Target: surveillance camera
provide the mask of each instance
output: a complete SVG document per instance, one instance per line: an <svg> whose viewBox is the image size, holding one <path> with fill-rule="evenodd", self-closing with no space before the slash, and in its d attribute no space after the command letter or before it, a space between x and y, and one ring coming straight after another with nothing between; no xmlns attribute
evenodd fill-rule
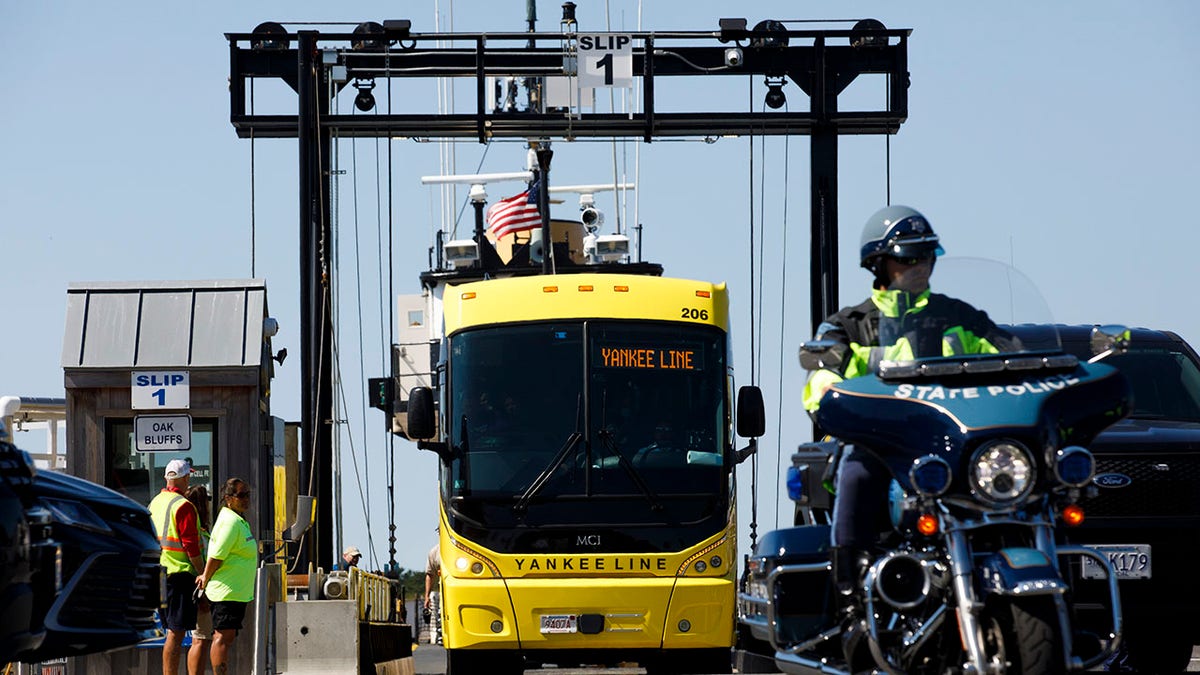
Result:
<svg viewBox="0 0 1200 675"><path fill-rule="evenodd" d="M603 224L604 218L602 212L592 206L587 206L581 212L581 220L585 227L590 231L595 231Z"/></svg>
<svg viewBox="0 0 1200 675"><path fill-rule="evenodd" d="M743 53L740 47L731 47L724 50L724 59L726 66L733 67L741 66L743 62Z"/></svg>

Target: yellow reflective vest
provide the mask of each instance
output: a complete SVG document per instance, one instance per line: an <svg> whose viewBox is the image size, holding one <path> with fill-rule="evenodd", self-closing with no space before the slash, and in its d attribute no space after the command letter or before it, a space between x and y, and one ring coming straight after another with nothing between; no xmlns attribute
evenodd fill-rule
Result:
<svg viewBox="0 0 1200 675"><path fill-rule="evenodd" d="M818 329L818 338L833 339L850 347L840 369L823 369L812 372L806 384L802 398L804 408L811 412L817 409L825 392L837 382L875 372L881 361L973 354L994 353L1019 349L1019 342L1010 334L996 326L985 313L962 301L926 290L916 295L897 290L875 289L871 297L859 305L845 308L825 320ZM881 342L881 319L886 319L893 333Z"/></svg>
<svg viewBox="0 0 1200 675"><path fill-rule="evenodd" d="M199 571L194 569L181 541L176 519L176 514L181 507L192 504L182 494L164 489L152 500L148 507L161 547L160 564L165 567L168 575L180 572L188 572L197 575Z"/></svg>

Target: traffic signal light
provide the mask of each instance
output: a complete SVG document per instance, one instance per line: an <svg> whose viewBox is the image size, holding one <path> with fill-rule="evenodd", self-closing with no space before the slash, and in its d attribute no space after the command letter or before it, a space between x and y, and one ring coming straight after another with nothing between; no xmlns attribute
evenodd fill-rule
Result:
<svg viewBox="0 0 1200 675"><path fill-rule="evenodd" d="M368 381L368 396L372 407L379 409L385 412L390 412L393 407L395 392L395 382L393 378L389 377L383 377L381 378L370 378Z"/></svg>

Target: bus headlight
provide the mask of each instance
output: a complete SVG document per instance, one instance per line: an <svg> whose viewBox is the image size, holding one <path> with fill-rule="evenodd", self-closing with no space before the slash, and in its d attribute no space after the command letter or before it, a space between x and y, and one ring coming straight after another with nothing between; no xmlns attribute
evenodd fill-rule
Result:
<svg viewBox="0 0 1200 675"><path fill-rule="evenodd" d="M1034 485L1034 474L1032 458L1027 450L1013 441L1002 440L989 443L978 449L972 458L970 472L971 487L981 499L999 505L1005 505L1017 502L1029 494Z"/></svg>

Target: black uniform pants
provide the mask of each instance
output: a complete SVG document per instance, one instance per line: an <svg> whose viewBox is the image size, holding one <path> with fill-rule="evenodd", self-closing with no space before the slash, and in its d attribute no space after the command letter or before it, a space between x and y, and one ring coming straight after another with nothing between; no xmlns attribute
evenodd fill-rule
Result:
<svg viewBox="0 0 1200 675"><path fill-rule="evenodd" d="M886 465L873 454L865 450L848 446L841 458L837 474L837 486L833 512L832 545L869 551L875 544L883 525L882 518L886 511L887 497L891 474Z"/></svg>

